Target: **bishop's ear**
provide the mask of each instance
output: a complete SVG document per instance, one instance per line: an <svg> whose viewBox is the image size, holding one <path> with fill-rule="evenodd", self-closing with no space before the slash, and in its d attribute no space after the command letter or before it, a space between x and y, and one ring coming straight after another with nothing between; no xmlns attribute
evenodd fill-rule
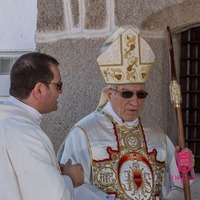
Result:
<svg viewBox="0 0 200 200"><path fill-rule="evenodd" d="M106 96L108 100L110 100L112 92L113 91L109 88L111 87L107 87L103 89L103 92L105 96Z"/></svg>

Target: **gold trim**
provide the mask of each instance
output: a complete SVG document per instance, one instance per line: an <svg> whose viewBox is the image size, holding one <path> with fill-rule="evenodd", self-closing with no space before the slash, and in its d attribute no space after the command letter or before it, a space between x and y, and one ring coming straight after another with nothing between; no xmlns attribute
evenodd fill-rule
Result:
<svg viewBox="0 0 200 200"><path fill-rule="evenodd" d="M142 62L141 59L141 51L140 38L141 38L146 42L139 34L138 36L138 43L139 57L139 64L142 65L151 65L155 62ZM150 46L149 47L151 50Z"/></svg>
<svg viewBox="0 0 200 200"><path fill-rule="evenodd" d="M87 140L89 152L90 152L91 164L93 161L92 148L91 147L89 138L87 134L83 128L79 126L75 125L77 126L74 126L73 130L75 128L80 128L84 134Z"/></svg>
<svg viewBox="0 0 200 200"><path fill-rule="evenodd" d="M98 65L101 67L114 67L123 66L123 56L122 43L122 35L120 35L120 49L121 59L121 63L117 64L108 64Z"/></svg>

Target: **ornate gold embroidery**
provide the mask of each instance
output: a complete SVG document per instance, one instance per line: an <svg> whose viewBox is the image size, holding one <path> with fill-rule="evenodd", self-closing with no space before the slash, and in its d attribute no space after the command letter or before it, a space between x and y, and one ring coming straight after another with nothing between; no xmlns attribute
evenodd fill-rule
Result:
<svg viewBox="0 0 200 200"><path fill-rule="evenodd" d="M110 77L115 81L122 81L124 78L124 74L122 70L118 68L113 69L113 68L108 68L105 70L103 70L103 74L105 77L107 81L109 81L109 77Z"/></svg>
<svg viewBox="0 0 200 200"><path fill-rule="evenodd" d="M159 194L160 189L162 181L162 176L165 164L163 161L163 163L156 161L156 150L150 153L147 152L147 149L144 134L141 125L137 127L131 128L131 129L121 125L114 121L111 116L106 115L108 114L102 113L111 119L115 127L116 133L115 133L118 139L119 148L117 152L108 147L107 146L107 150L110 155L110 159L98 161L93 160L92 173L93 171L93 181L96 186L103 190L107 193L111 194L115 194L119 199L127 200L136 199L147 199L152 200L156 198Z"/></svg>
<svg viewBox="0 0 200 200"><path fill-rule="evenodd" d="M128 133L125 135L124 136L123 141L124 139L125 146L130 150L135 151L141 148L141 142L142 142L140 138L140 137L135 134L136 135L132 135L134 134L134 132L132 133Z"/></svg>

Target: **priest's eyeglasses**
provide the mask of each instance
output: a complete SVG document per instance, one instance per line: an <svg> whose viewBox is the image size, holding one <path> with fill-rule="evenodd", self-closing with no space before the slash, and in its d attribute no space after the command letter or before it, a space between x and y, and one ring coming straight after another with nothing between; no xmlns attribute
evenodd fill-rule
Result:
<svg viewBox="0 0 200 200"><path fill-rule="evenodd" d="M111 88L109 89L119 93L123 98L131 98L135 93L138 99L143 99L147 97L148 93L144 90L139 90L135 92L127 90L124 90L120 91L116 89Z"/></svg>
<svg viewBox="0 0 200 200"><path fill-rule="evenodd" d="M56 85L58 91L61 91L62 89L63 83L64 82L60 81L57 83L49 83L47 84L52 84Z"/></svg>

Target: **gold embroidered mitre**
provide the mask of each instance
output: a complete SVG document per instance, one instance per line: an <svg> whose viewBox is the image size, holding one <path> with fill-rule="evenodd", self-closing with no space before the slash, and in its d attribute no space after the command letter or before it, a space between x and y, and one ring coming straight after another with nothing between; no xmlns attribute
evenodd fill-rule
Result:
<svg viewBox="0 0 200 200"><path fill-rule="evenodd" d="M153 62L154 64L155 56L151 48L147 42L137 33L130 28L126 30L122 28L119 28L108 38L100 49L100 54L97 59L97 62L104 77L106 84L125 84L140 83L142 84L146 82L150 72Z"/></svg>

